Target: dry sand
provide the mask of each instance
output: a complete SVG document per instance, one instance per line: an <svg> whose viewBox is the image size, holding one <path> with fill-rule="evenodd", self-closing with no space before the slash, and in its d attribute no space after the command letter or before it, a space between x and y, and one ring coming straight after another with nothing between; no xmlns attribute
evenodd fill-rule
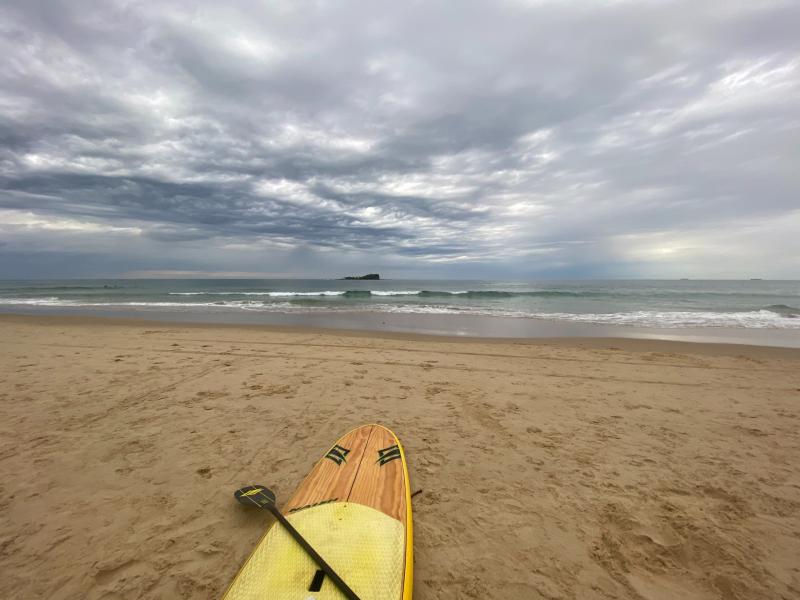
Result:
<svg viewBox="0 0 800 600"><path fill-rule="evenodd" d="M2 316L0 320L0 476L0 598L218 598L271 519L265 514L245 511L232 500L232 490L246 483L265 483L285 500L334 439L355 425L375 421L393 428L407 447L413 489L424 490L415 499L415 599L642 598L800 598L800 350L612 340L545 342L471 341L294 330L58 318Z"/></svg>

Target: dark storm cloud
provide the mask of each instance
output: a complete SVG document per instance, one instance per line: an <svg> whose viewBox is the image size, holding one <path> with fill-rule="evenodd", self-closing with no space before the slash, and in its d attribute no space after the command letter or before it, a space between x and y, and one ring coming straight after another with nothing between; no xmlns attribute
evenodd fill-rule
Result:
<svg viewBox="0 0 800 600"><path fill-rule="evenodd" d="M791 232L799 224L797 152L800 141L800 42L793 24L800 21L797 2L565 2L509 0L504 2L443 2L383 4L371 2L202 3L88 2L6 2L0 15L0 275L45 274L42 264L58 262L64 274L111 273L150 269L326 273L341 264L407 274L524 275L796 275L800 247Z"/></svg>

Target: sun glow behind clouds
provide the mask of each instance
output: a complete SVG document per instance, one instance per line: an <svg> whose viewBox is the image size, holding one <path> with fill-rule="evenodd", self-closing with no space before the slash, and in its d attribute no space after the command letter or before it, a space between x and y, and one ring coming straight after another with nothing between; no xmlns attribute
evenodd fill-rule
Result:
<svg viewBox="0 0 800 600"><path fill-rule="evenodd" d="M143 231L138 227L113 226L108 224L68 218L57 218L46 216L41 216L28 211L0 209L0 230L11 232L18 230L24 230L33 231L38 230L54 232L89 233L124 233L130 235L140 235Z"/></svg>

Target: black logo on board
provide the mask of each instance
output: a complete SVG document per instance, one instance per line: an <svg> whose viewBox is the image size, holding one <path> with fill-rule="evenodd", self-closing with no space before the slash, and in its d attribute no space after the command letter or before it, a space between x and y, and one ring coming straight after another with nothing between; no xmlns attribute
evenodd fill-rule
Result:
<svg viewBox="0 0 800 600"><path fill-rule="evenodd" d="M341 467L342 462L346 462L346 456L349 454L350 450L343 447L337 444L329 450L325 457L331 460Z"/></svg>
<svg viewBox="0 0 800 600"><path fill-rule="evenodd" d="M382 467L387 463L392 461L401 457L400 449L399 449L398 445L394 445L384 449L378 450L378 458L376 462Z"/></svg>

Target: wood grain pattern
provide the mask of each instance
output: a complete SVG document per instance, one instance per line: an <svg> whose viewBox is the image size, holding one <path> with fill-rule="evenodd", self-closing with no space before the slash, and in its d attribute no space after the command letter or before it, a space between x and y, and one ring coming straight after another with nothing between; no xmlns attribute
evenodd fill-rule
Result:
<svg viewBox="0 0 800 600"><path fill-rule="evenodd" d="M355 477L358 472L373 426L369 425L360 427L348 433L338 440L335 445L348 450L344 460L339 464L333 460L323 457L303 481L289 502L283 507L282 512L287 515L292 511L303 507L325 501L336 500L344 501L349 497Z"/></svg>
<svg viewBox="0 0 800 600"><path fill-rule="evenodd" d="M358 473L349 496L349 501L370 506L381 511L405 524L407 515L406 506L406 484L403 463L398 446L398 441L392 433L383 427L375 425L368 441Z"/></svg>
<svg viewBox="0 0 800 600"><path fill-rule="evenodd" d="M307 506L331 500L348 501L372 507L406 524L407 514L406 477L398 447L399 442L392 432L379 425L365 425L350 432L338 440L334 446L349 450L341 464L324 457L318 462L282 510L285 515Z"/></svg>

